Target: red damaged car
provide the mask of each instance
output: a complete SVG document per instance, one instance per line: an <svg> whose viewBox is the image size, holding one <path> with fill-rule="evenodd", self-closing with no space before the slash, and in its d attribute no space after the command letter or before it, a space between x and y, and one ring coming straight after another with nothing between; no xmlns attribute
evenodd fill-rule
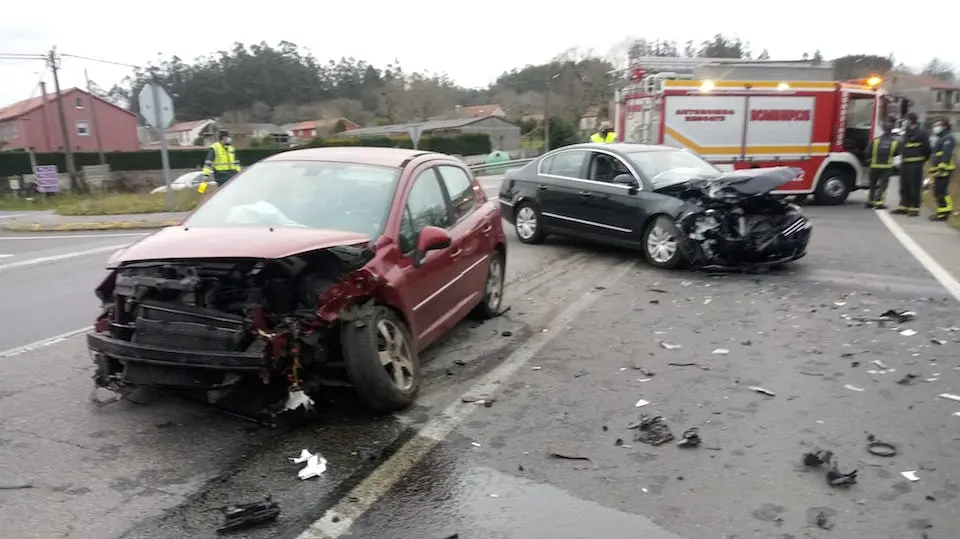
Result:
<svg viewBox="0 0 960 539"><path fill-rule="evenodd" d="M294 150L264 159L227 183L177 226L163 229L114 254L107 264L111 272L96 292L104 307L86 341L96 364L95 384L124 395L141 386L204 389L210 398L240 391L246 396L269 395L272 411L310 409L320 386L351 384L368 405L379 411L399 410L413 403L421 384L419 353L472 311L489 318L498 315L503 294L506 248L500 212L460 160L438 153L388 148L349 147Z"/></svg>

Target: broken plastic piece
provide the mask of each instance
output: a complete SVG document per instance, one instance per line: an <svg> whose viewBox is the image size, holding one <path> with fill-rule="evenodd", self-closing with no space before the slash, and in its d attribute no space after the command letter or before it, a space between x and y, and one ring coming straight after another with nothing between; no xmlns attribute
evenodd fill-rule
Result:
<svg viewBox="0 0 960 539"><path fill-rule="evenodd" d="M645 406L650 404L650 402L646 400L642 399L639 399L635 405L637 408Z"/></svg>
<svg viewBox="0 0 960 539"><path fill-rule="evenodd" d="M766 395L771 397L775 397L776 396L774 392L758 386L751 386L749 389L752 391Z"/></svg>
<svg viewBox="0 0 960 539"><path fill-rule="evenodd" d="M680 447L689 448L693 448L698 447L701 443L701 439L698 433L698 429L694 427L686 430L683 434L681 441L676 444Z"/></svg>
<svg viewBox="0 0 960 539"><path fill-rule="evenodd" d="M306 463L303 469L298 472L298 477L302 480L318 477L326 471L327 467L327 460L319 454L311 454L308 450L303 449L299 457L289 459L295 464Z"/></svg>
<svg viewBox="0 0 960 539"><path fill-rule="evenodd" d="M297 464L303 463L307 461L312 455L307 449L302 449L301 453L299 457L291 458L290 459L292 463Z"/></svg>
<svg viewBox="0 0 960 539"><path fill-rule="evenodd" d="M908 337L916 335L918 333L914 330L910 329L906 329L899 332L900 335Z"/></svg>
<svg viewBox="0 0 960 539"><path fill-rule="evenodd" d="M914 482L919 480L919 477L917 475L915 470L910 470L912 471L907 471L901 472L901 475L908 480Z"/></svg>
<svg viewBox="0 0 960 539"><path fill-rule="evenodd" d="M886 442L878 441L871 441L866 447L868 452L876 456L885 457L892 457L898 454L895 445Z"/></svg>
<svg viewBox="0 0 960 539"><path fill-rule="evenodd" d="M841 473L838 468L838 463L834 462L832 467L828 472L827 477L828 485L836 487L847 487L856 484L858 469L848 473Z"/></svg>
<svg viewBox="0 0 960 539"><path fill-rule="evenodd" d="M658 446L673 440L674 436L664 421L663 416L657 416L651 417L646 415L642 415L640 421L628 427L631 429L637 429L634 439L639 442L646 443L651 445Z"/></svg>
<svg viewBox="0 0 960 539"><path fill-rule="evenodd" d="M889 321L893 321L897 323L903 323L912 320L916 317L916 313L912 311L899 311L892 309L880 314L880 319Z"/></svg>
<svg viewBox="0 0 960 539"><path fill-rule="evenodd" d="M934 344L940 345L944 345L948 342L946 341L941 339L937 339L935 338L930 341Z"/></svg>
<svg viewBox="0 0 960 539"><path fill-rule="evenodd" d="M816 449L818 450L804 454L803 459L804 465L811 467L818 467L830 463L833 457L832 451Z"/></svg>
<svg viewBox="0 0 960 539"><path fill-rule="evenodd" d="M871 362L882 369L887 370L890 369L880 360L874 360Z"/></svg>
<svg viewBox="0 0 960 539"><path fill-rule="evenodd" d="M660 341L660 346L665 349L670 350L674 350L682 348L682 345L668 343L664 341Z"/></svg>
<svg viewBox="0 0 960 539"><path fill-rule="evenodd" d="M960 402L960 395L956 395L947 393L944 393L939 395L939 397L944 399L956 401Z"/></svg>
<svg viewBox="0 0 960 539"><path fill-rule="evenodd" d="M854 391L861 392L865 391L864 388L857 387L850 384L846 384L844 388Z"/></svg>
<svg viewBox="0 0 960 539"><path fill-rule="evenodd" d="M302 389L296 389L289 392L287 399L284 405L284 410L289 411L296 410L301 407L306 411L311 411L315 405L313 399L306 394Z"/></svg>
<svg viewBox="0 0 960 539"><path fill-rule="evenodd" d="M713 350L712 354L719 355L725 355L729 354L729 350L727 349L723 349L720 348Z"/></svg>
<svg viewBox="0 0 960 539"><path fill-rule="evenodd" d="M221 510L224 516L223 523L217 528L217 532L221 534L276 520L281 512L278 502L273 502L271 496L266 496L264 500L260 502L224 506Z"/></svg>
<svg viewBox="0 0 960 539"><path fill-rule="evenodd" d="M592 460L588 457L565 450L556 450L550 452L550 456L554 458L569 460L580 460L588 461Z"/></svg>
<svg viewBox="0 0 960 539"><path fill-rule="evenodd" d="M904 377L897 381L898 384L903 385L908 385L912 384L914 380L919 376L917 375L908 373Z"/></svg>

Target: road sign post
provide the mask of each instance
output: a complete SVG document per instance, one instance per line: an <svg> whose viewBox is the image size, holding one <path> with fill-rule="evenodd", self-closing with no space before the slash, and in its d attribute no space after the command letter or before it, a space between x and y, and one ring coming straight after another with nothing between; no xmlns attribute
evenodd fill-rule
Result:
<svg viewBox="0 0 960 539"><path fill-rule="evenodd" d="M168 144L165 134L165 130L172 123L174 116L174 110L172 98L157 82L145 84L138 95L139 111L144 118L156 131L161 141L161 155L163 176L166 187L166 196L168 209L172 211L174 207L174 195L171 186L170 169L168 149Z"/></svg>
<svg viewBox="0 0 960 539"><path fill-rule="evenodd" d="M422 132L421 125L410 125L407 130L410 138L412 142L413 149L418 149L419 140L420 140Z"/></svg>

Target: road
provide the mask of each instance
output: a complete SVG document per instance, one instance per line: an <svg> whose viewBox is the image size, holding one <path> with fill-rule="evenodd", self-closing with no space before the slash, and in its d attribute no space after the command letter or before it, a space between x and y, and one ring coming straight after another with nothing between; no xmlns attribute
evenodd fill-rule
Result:
<svg viewBox="0 0 960 539"><path fill-rule="evenodd" d="M633 253L554 238L540 246L522 246L510 235L506 315L487 323L466 322L426 353L427 383L417 407L395 416L374 418L353 408L349 395L333 394L316 424L290 431L257 430L246 422L169 398L144 407L125 402L98 408L88 402L92 369L80 337L70 337L0 358L0 486L29 481L32 489L0 490L1 536L23 538L215 538L216 508L272 494L285 512L276 524L236 535L245 538L449 538L629 538L662 539L843 537L881 539L960 537L960 454L956 450L960 404L937 396L960 391L960 299L946 289L953 276L933 275L875 214L854 202L842 207L808 207L816 228L808 257L784 271L757 275L660 272L648 267ZM107 247L133 238L85 234L71 238L19 239L1 235L0 280L9 323L0 331L0 349L17 347L88 325L96 304L91 290L101 276ZM704 442L698 448L637 442L629 426L643 413L662 415L676 437L695 426ZM845 489L828 486L824 471L803 466L802 455L816 448L834 451L842 471L860 470L857 484ZM330 467L320 480L300 481L290 460L304 448L324 454ZM893 308L915 310L918 318L897 329L852 321ZM885 459L867 453L868 434L896 445L899 454ZM465 402L493 394L497 400L489 407ZM815 525L822 512L831 531ZM897 384L907 374L917 375L912 384ZM574 461L550 454L589 458ZM46 261L11 267L11 262Z"/></svg>

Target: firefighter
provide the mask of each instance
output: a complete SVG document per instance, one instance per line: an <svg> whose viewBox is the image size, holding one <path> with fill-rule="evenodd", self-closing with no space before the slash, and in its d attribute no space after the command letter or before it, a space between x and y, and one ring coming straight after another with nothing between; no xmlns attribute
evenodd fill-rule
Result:
<svg viewBox="0 0 960 539"><path fill-rule="evenodd" d="M865 206L868 208L879 209L887 208L884 203L889 179L894 167L894 158L900 154L901 142L893 133L894 122L888 119L884 122L882 134L873 140L868 147L867 161L869 165L869 196Z"/></svg>
<svg viewBox="0 0 960 539"><path fill-rule="evenodd" d="M929 136L919 125L917 115L911 112L906 115L904 128L902 158L900 180L900 206L890 213L912 216L918 216L920 212L921 196L923 181L923 170L924 164L930 156L931 152Z"/></svg>
<svg viewBox="0 0 960 539"><path fill-rule="evenodd" d="M210 148L202 170L204 178L197 191L204 193L211 178L220 187L240 171L240 166L236 158L235 152L229 132L221 129L218 133L218 140Z"/></svg>
<svg viewBox="0 0 960 539"><path fill-rule="evenodd" d="M599 131L591 136L591 142L596 143L612 143L617 142L617 135L613 130L610 122L606 121L601 123Z"/></svg>
<svg viewBox="0 0 960 539"><path fill-rule="evenodd" d="M937 207L936 213L929 218L935 221L943 221L948 219L953 209L953 202L949 190L950 184L954 176L956 166L955 161L956 151L955 153L956 139L951 130L949 121L945 118L940 118L935 122L932 132L937 137L933 149L933 159L930 167Z"/></svg>

